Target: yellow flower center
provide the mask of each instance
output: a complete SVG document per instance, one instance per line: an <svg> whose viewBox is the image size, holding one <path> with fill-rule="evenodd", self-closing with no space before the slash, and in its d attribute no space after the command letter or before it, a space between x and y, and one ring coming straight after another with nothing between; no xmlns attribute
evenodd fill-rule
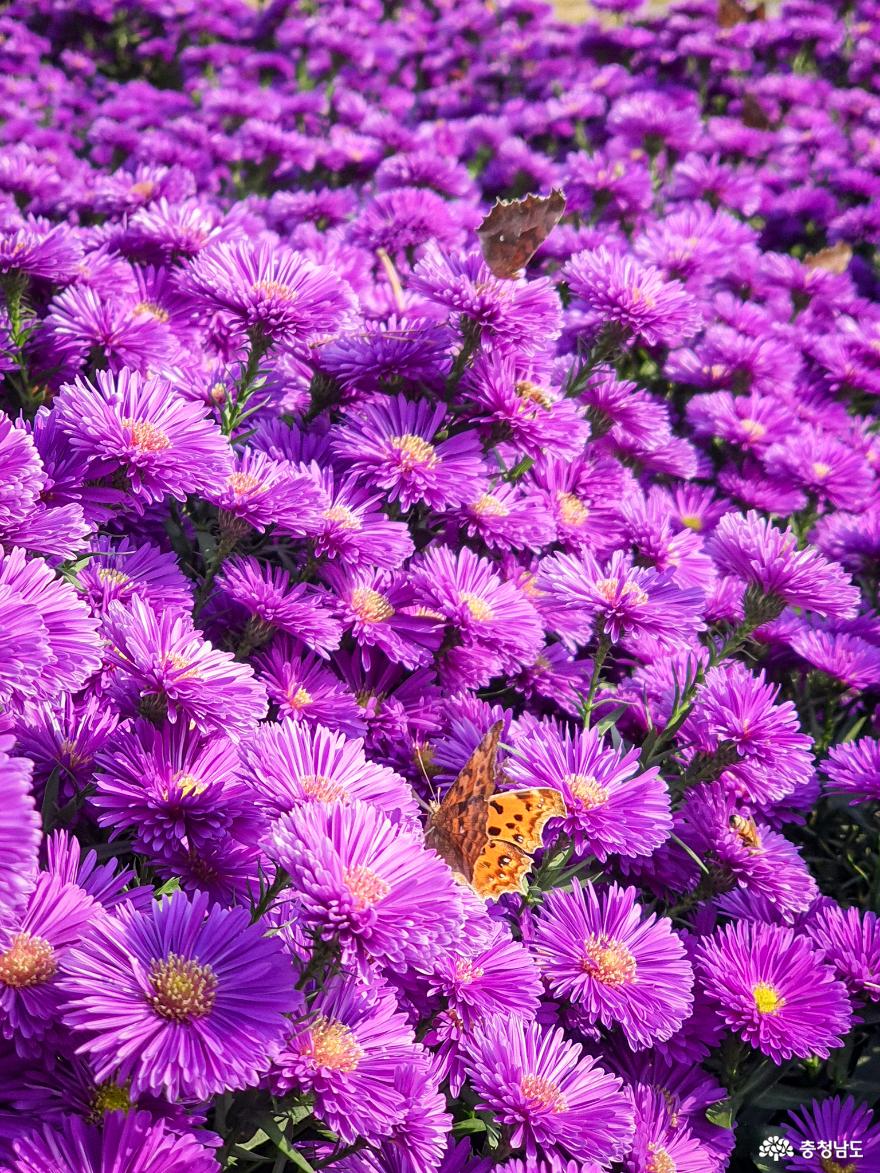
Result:
<svg viewBox="0 0 880 1173"><path fill-rule="evenodd" d="M112 568L106 567L98 570L98 579L102 582L111 585L121 586L126 584L131 581L129 576L122 572Z"/></svg>
<svg viewBox="0 0 880 1173"><path fill-rule="evenodd" d="M494 613L492 608L485 600L470 592L462 592L459 597L461 601L467 606L468 610L473 618L479 621L491 621L494 617Z"/></svg>
<svg viewBox="0 0 880 1173"><path fill-rule="evenodd" d="M776 989L767 983L760 982L753 987L752 992L756 1008L761 1015L774 1014L784 1006L785 1002Z"/></svg>
<svg viewBox="0 0 880 1173"><path fill-rule="evenodd" d="M121 1086L109 1081L96 1086L91 1099L87 1120L92 1124L100 1124L105 1113L119 1111L127 1112L133 1107L130 1095L130 1079Z"/></svg>
<svg viewBox="0 0 880 1173"><path fill-rule="evenodd" d="M9 948L0 955L0 983L15 989L28 988L49 981L57 971L57 963L52 945L45 939L26 932L22 932L13 937Z"/></svg>
<svg viewBox="0 0 880 1173"><path fill-rule="evenodd" d="M348 796L344 786L340 783L322 775L306 775L299 779L300 786L305 796L314 801L328 803L337 803L346 801Z"/></svg>
<svg viewBox="0 0 880 1173"><path fill-rule="evenodd" d="M166 958L152 960L149 976L153 991L147 1000L159 1016L177 1023L189 1023L204 1017L209 1014L214 1004L217 988L217 978L209 965L201 965L197 960L184 958L171 952Z"/></svg>
<svg viewBox="0 0 880 1173"><path fill-rule="evenodd" d="M650 1155L646 1167L646 1173L677 1173L677 1166L667 1151L663 1148L649 1144L648 1147Z"/></svg>
<svg viewBox="0 0 880 1173"><path fill-rule="evenodd" d="M323 512L323 517L327 520L337 525L344 530L357 530L361 529L361 522L353 511L342 505L334 505Z"/></svg>
<svg viewBox="0 0 880 1173"><path fill-rule="evenodd" d="M191 662L184 657L176 653L169 653L164 656L163 665L166 669L170 667L182 675L180 678L196 679L200 678L200 674L199 669L191 666Z"/></svg>
<svg viewBox="0 0 880 1173"><path fill-rule="evenodd" d="M824 1173L858 1173L858 1168L856 1162L850 1162L844 1165L831 1158L824 1157L820 1159L820 1167Z"/></svg>
<svg viewBox="0 0 880 1173"><path fill-rule="evenodd" d="M648 602L649 597L646 591L633 582L625 582L622 587L618 579L605 579L597 581L595 588L598 594L608 603L613 603L617 601L619 594L621 601L626 600L641 606Z"/></svg>
<svg viewBox="0 0 880 1173"><path fill-rule="evenodd" d="M812 470L813 476L817 479L824 479L829 476L832 471L831 466L824 462L814 462L812 465Z"/></svg>
<svg viewBox="0 0 880 1173"><path fill-rule="evenodd" d="M682 525L696 532L701 532L703 528L703 522L697 515L686 515L681 517Z"/></svg>
<svg viewBox="0 0 880 1173"><path fill-rule="evenodd" d="M173 776L172 780L177 787L181 795L185 797L192 794L199 795L203 793L207 787L207 783L203 781L191 774L183 771L179 771Z"/></svg>
<svg viewBox="0 0 880 1173"><path fill-rule="evenodd" d="M129 434L129 442L142 453L156 453L167 450L171 445L171 441L165 433L149 421L127 418L122 420L122 424Z"/></svg>
<svg viewBox="0 0 880 1173"><path fill-rule="evenodd" d="M605 986L616 988L629 984L636 979L636 959L623 942L603 934L599 935L593 934L584 941L583 955L580 961L581 970Z"/></svg>
<svg viewBox="0 0 880 1173"><path fill-rule="evenodd" d="M270 280L253 283L252 292L267 300L274 300L289 303L295 301L298 295L294 289L280 282Z"/></svg>
<svg viewBox="0 0 880 1173"><path fill-rule="evenodd" d="M472 512L479 516L504 517L508 516L510 512L509 508L495 496L491 494L483 494L471 507Z"/></svg>
<svg viewBox="0 0 880 1173"><path fill-rule="evenodd" d="M237 472L230 475L227 480L227 485L236 497L242 496L262 487L261 479L252 474L241 472Z"/></svg>
<svg viewBox="0 0 880 1173"><path fill-rule="evenodd" d="M454 967L456 980L463 984L470 984L474 981L483 977L484 973L484 969L479 966L474 966L473 960L465 958L456 958Z"/></svg>
<svg viewBox="0 0 880 1173"><path fill-rule="evenodd" d="M534 1075L525 1075L521 1081L520 1086L521 1091L529 1103L530 1107L548 1110L554 1113L559 1113L567 1110L567 1104L558 1085L540 1076Z"/></svg>
<svg viewBox="0 0 880 1173"><path fill-rule="evenodd" d="M169 315L167 311L156 303L146 300L136 304L132 310L132 316L145 316L150 317L160 322L164 323L169 320Z"/></svg>
<svg viewBox="0 0 880 1173"><path fill-rule="evenodd" d="M571 492L563 491L557 491L556 500L561 519L566 525L574 527L582 526L589 519L589 510L585 504Z"/></svg>
<svg viewBox="0 0 880 1173"><path fill-rule="evenodd" d="M154 182L145 180L133 184L130 189L130 193L135 196L145 199L149 199L153 195L156 186Z"/></svg>
<svg viewBox="0 0 880 1173"><path fill-rule="evenodd" d="M384 595L374 589L363 587L355 588L352 597L352 607L358 617L362 622L374 624L386 621L394 615L394 609Z"/></svg>
<svg viewBox="0 0 880 1173"><path fill-rule="evenodd" d="M741 429L750 438L756 440L760 439L765 435L767 430L765 425L756 420L749 418L744 418L741 422Z"/></svg>
<svg viewBox="0 0 880 1173"><path fill-rule="evenodd" d="M587 809L593 809L602 805L607 801L609 794L608 790L593 776L572 773L565 776L564 780L574 797Z"/></svg>
<svg viewBox="0 0 880 1173"><path fill-rule="evenodd" d="M298 711L302 710L312 703L313 699L312 695L303 686L298 686L289 690L286 697L286 701L289 708Z"/></svg>
<svg viewBox="0 0 880 1173"><path fill-rule="evenodd" d="M309 1028L309 1042L303 1053L314 1062L316 1066L339 1072L350 1073L356 1070L365 1052L358 1042L351 1029L341 1022L320 1015Z"/></svg>
<svg viewBox="0 0 880 1173"><path fill-rule="evenodd" d="M434 468L439 462L433 445L422 438L411 434L398 435L389 439L390 447L399 454L401 463L406 469L423 468Z"/></svg>
<svg viewBox="0 0 880 1173"><path fill-rule="evenodd" d="M354 899L355 907L358 911L371 907L386 896L391 890L390 885L373 871L363 866L358 866L345 870L344 881L346 886Z"/></svg>

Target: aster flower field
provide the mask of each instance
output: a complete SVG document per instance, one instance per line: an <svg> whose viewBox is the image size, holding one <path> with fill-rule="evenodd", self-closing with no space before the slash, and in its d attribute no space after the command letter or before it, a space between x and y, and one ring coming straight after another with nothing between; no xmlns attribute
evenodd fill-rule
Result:
<svg viewBox="0 0 880 1173"><path fill-rule="evenodd" d="M880 4L790 0L779 9L696 0L647 16L630 0L603 0L603 19L567 27L537 0L175 0L12 0L0 21L0 1170L16 1173L207 1173L218 1169L355 1173L707 1173L750 1168L856 1173L880 1171L880 840L879 429L880 380ZM533 840L501 831L471 797L460 824L430 813L478 760L490 777L498 741L497 810L545 811ZM552 201L504 204L494 245L477 231L495 201L554 193ZM507 884L510 860L527 863L528 880Z"/></svg>

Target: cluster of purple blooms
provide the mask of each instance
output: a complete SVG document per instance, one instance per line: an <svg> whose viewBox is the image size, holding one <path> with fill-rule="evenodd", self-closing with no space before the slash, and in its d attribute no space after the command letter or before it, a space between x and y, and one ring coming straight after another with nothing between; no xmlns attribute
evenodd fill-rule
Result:
<svg viewBox="0 0 880 1173"><path fill-rule="evenodd" d="M191 1173L263 1167L360 1173L720 1173L732 1163L740 1108L775 1076L816 1085L830 1055L839 1075L777 1126L792 1141L825 1135L862 1145L847 1173L880 1170L880 1126L847 1090L847 1067L880 1000L880 928L855 871L850 891L822 891L803 849L818 815L870 833L880 793L879 441L873 411L880 383L880 5L787 0L778 15L719 23L716 0L685 0L663 17L621 22L632 0L595 0L612 18L566 28L537 0L237 0L13 0L0 18L0 895L0 1168L6 1173ZM503 722L502 785L559 790L566 814L548 825L528 893L484 904L424 842L425 813L494 722ZM494 276L474 232L494 199L564 189L567 212L520 278ZM816 1155L796 1167L817 1173L844 1169Z"/></svg>

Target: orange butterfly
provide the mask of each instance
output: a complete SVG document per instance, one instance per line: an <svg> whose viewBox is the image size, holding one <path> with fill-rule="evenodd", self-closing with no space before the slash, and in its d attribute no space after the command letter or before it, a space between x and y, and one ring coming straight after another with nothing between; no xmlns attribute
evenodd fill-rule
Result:
<svg viewBox="0 0 880 1173"><path fill-rule="evenodd" d="M498 721L487 733L472 754L442 801L430 814L425 839L458 875L483 899L497 899L504 893L527 892L526 878L533 864L532 855L541 846L544 827L549 819L565 815L564 800L559 792L550 788L530 788L496 791L497 753L503 724Z"/></svg>
<svg viewBox="0 0 880 1173"><path fill-rule="evenodd" d="M846 241L841 241L836 244L805 256L804 261L807 268L811 270L819 269L834 274L842 274L846 272L853 255L852 247Z"/></svg>
<svg viewBox="0 0 880 1173"><path fill-rule="evenodd" d="M553 190L548 197L529 195L519 200L498 200L477 229L482 253L489 268L497 277L511 279L517 276L560 220L565 210L566 202L564 194L559 190Z"/></svg>
<svg viewBox="0 0 880 1173"><path fill-rule="evenodd" d="M719 0L718 17L718 24L722 29L732 28L739 24L754 21L762 21L766 19L766 6L763 2L758 4L755 8L750 10L737 0Z"/></svg>

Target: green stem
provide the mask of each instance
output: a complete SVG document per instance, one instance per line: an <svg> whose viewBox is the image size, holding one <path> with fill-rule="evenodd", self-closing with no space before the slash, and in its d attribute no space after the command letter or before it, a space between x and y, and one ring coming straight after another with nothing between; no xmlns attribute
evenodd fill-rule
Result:
<svg viewBox="0 0 880 1173"><path fill-rule="evenodd" d="M221 427L224 435L231 435L252 412L247 409L248 402L262 384L260 376L260 364L271 347L271 340L267 338L257 329L252 329L248 335L250 344L246 363L237 384L235 396L228 399L222 410Z"/></svg>
<svg viewBox="0 0 880 1173"><path fill-rule="evenodd" d="M447 398L452 398L465 372L471 364L480 344L481 336L481 328L478 322L465 318L462 330L462 345L456 357L446 383L446 392Z"/></svg>
<svg viewBox="0 0 880 1173"><path fill-rule="evenodd" d="M609 636L603 633L599 639L593 662L593 667L587 696L582 709L584 729L589 729L591 722L591 718L596 696L600 682L602 669L611 647L612 642Z"/></svg>

